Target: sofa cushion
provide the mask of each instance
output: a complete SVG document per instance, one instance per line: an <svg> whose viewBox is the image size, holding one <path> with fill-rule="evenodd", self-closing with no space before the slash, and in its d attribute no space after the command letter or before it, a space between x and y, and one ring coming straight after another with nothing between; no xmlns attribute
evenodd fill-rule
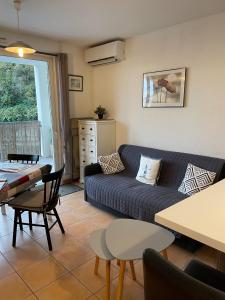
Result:
<svg viewBox="0 0 225 300"><path fill-rule="evenodd" d="M104 174L113 174L118 173L124 170L125 168L121 160L118 152L109 155L101 156L98 157L98 161L101 167Z"/></svg>
<svg viewBox="0 0 225 300"><path fill-rule="evenodd" d="M141 155L140 165L139 168L138 173L136 177L136 180L146 184L155 185L157 182L159 175L161 160L157 160Z"/></svg>
<svg viewBox="0 0 225 300"><path fill-rule="evenodd" d="M214 180L215 180L216 174L215 172L211 172L207 170L200 168L189 163L183 180L178 190L180 192L188 195L192 195L206 188L212 184L213 184Z"/></svg>
<svg viewBox="0 0 225 300"><path fill-rule="evenodd" d="M144 220L150 222L154 222L154 217L156 213L186 198L186 196L176 190L160 186L152 186L141 183L133 178L129 177L126 171L115 175L109 175L99 174L92 176L87 176L85 182L85 189L88 198L96 201L101 204L111 208L136 219Z"/></svg>
<svg viewBox="0 0 225 300"><path fill-rule="evenodd" d="M184 177L188 163L199 166L199 167L216 173L215 183L221 177L221 172L224 166L225 161L222 159L191 154L168 151L132 145L121 145L118 151L120 153L121 159L126 169L131 177L135 177L138 171L140 159L141 155L147 156L156 159L162 159L163 162L160 171L160 177L158 183L158 185L170 188L178 189Z"/></svg>

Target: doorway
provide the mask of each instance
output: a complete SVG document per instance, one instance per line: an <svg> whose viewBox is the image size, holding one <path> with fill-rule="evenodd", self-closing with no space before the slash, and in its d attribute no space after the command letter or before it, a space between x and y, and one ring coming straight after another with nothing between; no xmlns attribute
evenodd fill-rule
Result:
<svg viewBox="0 0 225 300"><path fill-rule="evenodd" d="M50 100L49 77L48 64L46 61L6 56L0 56L0 160L7 160L7 153L34 154L40 154L40 163L54 165L54 153L52 127L51 108Z"/></svg>

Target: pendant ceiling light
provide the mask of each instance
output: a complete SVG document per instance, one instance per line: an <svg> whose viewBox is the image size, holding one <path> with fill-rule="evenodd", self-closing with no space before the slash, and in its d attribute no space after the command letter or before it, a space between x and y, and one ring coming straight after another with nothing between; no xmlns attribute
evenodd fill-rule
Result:
<svg viewBox="0 0 225 300"><path fill-rule="evenodd" d="M5 49L6 51L18 54L21 58L22 56L23 58L24 54L31 54L36 52L36 50L24 42L22 41L15 41L17 42L10 43ZM14 3L14 7L16 11L17 15L17 22L18 32L20 31L20 27L19 12L21 9L21 0L14 0L13 3Z"/></svg>

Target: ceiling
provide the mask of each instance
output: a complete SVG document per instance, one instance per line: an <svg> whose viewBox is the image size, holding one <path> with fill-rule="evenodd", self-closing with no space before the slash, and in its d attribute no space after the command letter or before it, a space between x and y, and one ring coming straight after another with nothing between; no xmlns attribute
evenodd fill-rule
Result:
<svg viewBox="0 0 225 300"><path fill-rule="evenodd" d="M117 38L128 38L132 36L149 32L165 27L202 17L221 12L225 10L225 0L63 0L23 0L21 15L21 26L23 32L60 40L76 41L79 45L85 46ZM16 18L16 14L12 4L13 0L0 0L0 27L3 29L15 30L17 25Z"/></svg>

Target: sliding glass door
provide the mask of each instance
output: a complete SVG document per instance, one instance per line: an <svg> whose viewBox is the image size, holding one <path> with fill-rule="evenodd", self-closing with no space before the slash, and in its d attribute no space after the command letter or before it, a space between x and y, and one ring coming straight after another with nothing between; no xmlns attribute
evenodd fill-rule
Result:
<svg viewBox="0 0 225 300"><path fill-rule="evenodd" d="M51 164L57 168L62 165L61 143L58 106L58 96L56 74L55 58L43 55L33 55L28 58L19 58L15 56L6 55L3 50L0 54L0 160L7 160L7 153L35 154L39 154L41 158L39 162Z"/></svg>

